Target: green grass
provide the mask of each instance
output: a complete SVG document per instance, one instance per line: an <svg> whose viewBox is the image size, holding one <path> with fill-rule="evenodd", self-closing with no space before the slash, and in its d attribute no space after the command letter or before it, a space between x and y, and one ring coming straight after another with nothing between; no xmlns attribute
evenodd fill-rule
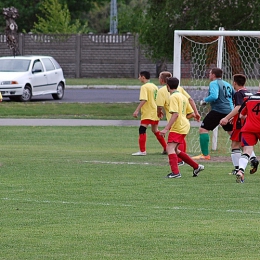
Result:
<svg viewBox="0 0 260 260"><path fill-rule="evenodd" d="M246 171L246 183L236 184L234 177L227 174L232 163L219 163L205 162L205 169L198 178L193 178L191 168L185 165L180 168L183 178L175 180L163 178L169 171L167 156L160 155L161 148L150 131L148 130L147 157L133 157L130 153L138 151L138 127L1 127L1 162L0 195L1 205L0 232L0 259L62 259L89 259L93 260L108 259L234 259L259 259L259 230L260 226L259 195L260 178L258 173L251 175Z"/></svg>
<svg viewBox="0 0 260 260"><path fill-rule="evenodd" d="M137 106L137 103L43 103L35 103L31 102L27 103L11 102L1 102L1 113L0 118L49 118L88 119L99 119L130 120L134 119L132 115Z"/></svg>
<svg viewBox="0 0 260 260"><path fill-rule="evenodd" d="M140 80L139 82L138 78L134 79L136 78L67 78L66 80L66 84L69 85L120 85L124 86L131 85L141 85ZM156 78L154 78L150 80L157 85L159 85L159 80Z"/></svg>

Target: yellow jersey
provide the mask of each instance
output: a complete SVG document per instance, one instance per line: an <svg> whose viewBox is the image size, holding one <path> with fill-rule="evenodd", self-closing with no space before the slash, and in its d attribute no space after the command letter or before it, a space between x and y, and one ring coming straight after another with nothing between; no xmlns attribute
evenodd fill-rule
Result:
<svg viewBox="0 0 260 260"><path fill-rule="evenodd" d="M193 110L186 96L185 96L181 93L179 91L175 91L170 95L169 102L169 112L170 114L174 113L178 113L178 117L171 127L170 132L175 132L181 134L188 134L188 133L190 129L190 123L186 116L187 116L187 114L193 113Z"/></svg>
<svg viewBox="0 0 260 260"><path fill-rule="evenodd" d="M160 120L159 119L157 115L157 107L156 100L157 96L158 88L155 84L148 82L144 84L143 84L140 89L140 93L139 100L142 101L146 101L144 105L141 108L141 120L148 119L156 121Z"/></svg>
<svg viewBox="0 0 260 260"><path fill-rule="evenodd" d="M156 100L157 106L164 107L165 113L166 113L166 117L167 121L169 121L171 117L171 114L169 112L169 102L170 94L167 89L167 88L166 84L165 86L161 87L158 91L157 99ZM179 86L178 86L177 90L185 96L186 96L188 100L190 99L190 95L185 91L183 87Z"/></svg>

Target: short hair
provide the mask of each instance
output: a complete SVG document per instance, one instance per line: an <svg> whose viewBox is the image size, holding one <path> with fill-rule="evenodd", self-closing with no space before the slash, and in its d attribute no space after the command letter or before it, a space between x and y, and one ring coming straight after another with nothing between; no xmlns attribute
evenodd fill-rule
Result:
<svg viewBox="0 0 260 260"><path fill-rule="evenodd" d="M234 75L233 76L233 81L237 83L238 86L244 86L246 82L246 76L242 74L236 74Z"/></svg>
<svg viewBox="0 0 260 260"><path fill-rule="evenodd" d="M175 77L170 77L168 78L167 79L167 85L168 85L170 89L177 89L177 88L179 84L179 79L178 79Z"/></svg>
<svg viewBox="0 0 260 260"><path fill-rule="evenodd" d="M218 78L222 78L223 71L221 70L223 69L217 68L212 68L211 71L212 75L213 74Z"/></svg>
<svg viewBox="0 0 260 260"><path fill-rule="evenodd" d="M167 79L167 78L172 77L172 74L170 72L166 71L163 71L159 74L159 78L163 80L165 83Z"/></svg>
<svg viewBox="0 0 260 260"><path fill-rule="evenodd" d="M144 76L146 79L150 79L150 72L146 71L141 71L139 74L140 76Z"/></svg>

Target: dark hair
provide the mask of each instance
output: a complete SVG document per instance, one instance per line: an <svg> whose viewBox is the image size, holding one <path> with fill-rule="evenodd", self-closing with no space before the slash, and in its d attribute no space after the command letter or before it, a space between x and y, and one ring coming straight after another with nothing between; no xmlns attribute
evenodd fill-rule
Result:
<svg viewBox="0 0 260 260"><path fill-rule="evenodd" d="M171 77L167 78L167 85L168 85L170 89L177 89L177 88L179 84L179 80L175 77Z"/></svg>
<svg viewBox="0 0 260 260"><path fill-rule="evenodd" d="M236 82L238 86L244 86L246 82L246 76L242 74L235 74L233 77L233 81Z"/></svg>
<svg viewBox="0 0 260 260"><path fill-rule="evenodd" d="M141 71L139 74L140 76L144 76L146 79L150 79L150 72L146 71Z"/></svg>
<svg viewBox="0 0 260 260"><path fill-rule="evenodd" d="M211 74L213 74L217 77L215 78L222 78L223 71L219 68L212 68L211 70Z"/></svg>

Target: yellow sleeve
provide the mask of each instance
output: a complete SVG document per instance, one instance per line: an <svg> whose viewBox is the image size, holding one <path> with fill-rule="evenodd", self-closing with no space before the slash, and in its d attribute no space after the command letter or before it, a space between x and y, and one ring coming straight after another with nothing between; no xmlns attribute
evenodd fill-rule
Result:
<svg viewBox="0 0 260 260"><path fill-rule="evenodd" d="M178 86L177 90L185 96L186 96L188 100L192 97L185 91L183 87L179 86Z"/></svg>

